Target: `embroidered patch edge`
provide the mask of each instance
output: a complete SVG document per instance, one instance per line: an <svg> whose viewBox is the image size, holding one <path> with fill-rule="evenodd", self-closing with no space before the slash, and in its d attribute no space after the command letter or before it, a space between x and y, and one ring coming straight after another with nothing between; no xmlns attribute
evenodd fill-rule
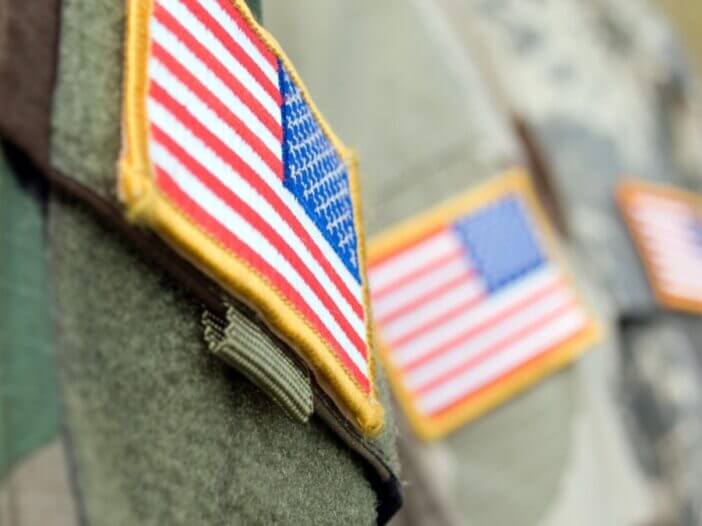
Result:
<svg viewBox="0 0 702 526"><path fill-rule="evenodd" d="M148 225L165 238L174 249L261 314L274 331L292 346L311 367L319 383L335 401L340 410L357 425L365 435L373 436L381 431L384 420L383 408L377 397L375 381L375 360L366 271L364 239L356 158L353 152L344 146L321 115L295 69L275 39L257 23L243 0L230 0L249 26L276 56L299 89L313 116L347 168L358 247L359 267L361 276L369 357L368 361L370 390L367 395L323 338L285 298L278 294L262 275L237 256L215 242L161 193L155 184L148 150L149 128L145 104L149 82L147 65L150 45L149 24L154 0L128 2L125 57L123 150L119 162L118 195L126 207L127 218L136 223Z"/></svg>
<svg viewBox="0 0 702 526"><path fill-rule="evenodd" d="M634 244L638 256L644 268L647 281L657 303L672 310L695 314L702 314L702 301L697 301L667 292L656 278L656 274L650 257L645 249L642 237L633 223L628 211L631 202L640 191L684 201L688 204L696 205L702 209L702 196L690 191L666 185L649 182L630 177L618 183L616 190L616 199L620 215Z"/></svg>
<svg viewBox="0 0 702 526"><path fill-rule="evenodd" d="M522 197L542 236L541 242L546 256L561 269L578 302L588 316L588 322L581 331L541 358L518 368L499 380L494 387L470 397L444 416L437 418L425 417L417 411L411 395L404 387L399 371L393 366L388 357L389 351L376 328L375 333L379 358L388 376L395 395L411 427L420 439L430 441L438 439L478 418L552 373L572 363L581 355L604 338L604 329L583 297L564 258L557 247L556 237L539 202L526 171L516 167L479 186L469 189L462 194L403 222L374 237L369 242L367 266L384 258L468 212L497 199L510 191L518 193Z"/></svg>

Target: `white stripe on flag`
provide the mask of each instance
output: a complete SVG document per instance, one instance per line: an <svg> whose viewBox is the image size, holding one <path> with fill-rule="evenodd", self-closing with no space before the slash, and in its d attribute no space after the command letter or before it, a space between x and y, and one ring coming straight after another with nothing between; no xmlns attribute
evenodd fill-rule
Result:
<svg viewBox="0 0 702 526"><path fill-rule="evenodd" d="M559 287L542 299L531 304L525 308L473 335L437 356L429 359L424 363L406 372L404 377L407 387L411 390L418 390L460 366L467 361L479 355L499 343L508 340L545 316L566 306L574 300L573 294L566 287Z"/></svg>
<svg viewBox="0 0 702 526"><path fill-rule="evenodd" d="M484 293L484 289L479 279L474 275L470 275L465 282L440 294L434 299L428 301L420 306L382 326L382 336L391 345L415 329L430 321L438 320L447 313L470 301L474 301Z"/></svg>
<svg viewBox="0 0 702 526"><path fill-rule="evenodd" d="M696 301L702 301L702 284L697 284L691 285L685 282L677 281L674 282L670 281L663 281L663 287L666 293Z"/></svg>
<svg viewBox="0 0 702 526"><path fill-rule="evenodd" d="M675 261L671 261L671 257L666 258L665 254L659 253L652 253L651 258L661 276L671 280L679 281L682 283L688 282L693 284L702 279L702 258L695 259L678 256L674 256Z"/></svg>
<svg viewBox="0 0 702 526"><path fill-rule="evenodd" d="M395 283L432 262L438 260L447 255L457 251L461 248L455 237L449 231L443 231L423 241L415 246L388 260L375 266L369 270L369 282L372 293L377 293L393 283Z"/></svg>
<svg viewBox="0 0 702 526"><path fill-rule="evenodd" d="M689 235L692 225L692 218L688 222L680 221L674 221L670 220L667 224L662 225L653 223L638 222L637 227L646 238L661 240L667 240L672 242L689 239Z"/></svg>
<svg viewBox="0 0 702 526"><path fill-rule="evenodd" d="M160 4L175 17L183 28L212 53L215 58L231 73L239 80L242 84L261 104L277 123L281 124L281 113L279 105L262 87L248 71L212 33L180 0L159 0ZM270 70L270 66L257 51L253 54L248 53L251 58L257 60L256 56L265 62L268 67L263 72ZM232 21L231 25L225 28L226 32L236 35L236 31L231 31L238 26ZM176 50L167 46L174 44L171 39L167 45L167 41L160 41L166 49ZM278 86L277 72L272 85ZM180 52L173 52L174 57L182 56ZM216 11L207 9L214 17ZM183 64L187 67L190 58ZM247 51L255 46L251 45ZM208 82L203 82L208 86Z"/></svg>
<svg viewBox="0 0 702 526"><path fill-rule="evenodd" d="M643 248L652 265L652 272L659 282L661 289L669 294L698 300L702 298L702 244L696 239L692 229L696 216L690 206L665 198L654 196L637 196L630 212L643 243Z"/></svg>
<svg viewBox="0 0 702 526"><path fill-rule="evenodd" d="M490 359L474 367L427 392L417 399L417 404L420 410L427 414L434 414L447 407L500 377L574 334L584 326L586 321L586 315L579 309L568 311L552 323L544 326L522 339L497 353Z"/></svg>
<svg viewBox="0 0 702 526"><path fill-rule="evenodd" d="M151 29L153 41L161 45L176 60L196 77L219 99L223 102L234 115L262 141L278 160L282 159L282 147L280 142L260 120L256 114L246 105L242 102L238 96L171 32L156 19L152 19ZM162 68L157 67L161 64L152 57L150 72L151 77L160 80L166 80L161 85L170 86L168 79L162 79Z"/></svg>
<svg viewBox="0 0 702 526"><path fill-rule="evenodd" d="M424 275L397 288L374 301L374 311L378 319L381 320L394 311L414 301L461 276L469 277L470 266L465 256L457 254L454 258Z"/></svg>
<svg viewBox="0 0 702 526"><path fill-rule="evenodd" d="M655 215L660 214L664 219L676 215L685 216L689 214L690 210L688 206L675 200L668 198L649 195L637 195L632 201L632 208L635 213L641 212Z"/></svg>
<svg viewBox="0 0 702 526"><path fill-rule="evenodd" d="M507 287L458 316L450 319L448 322L397 348L391 353L391 358L398 367L406 366L432 352L440 346L449 342L459 334L466 332L506 310L521 300L538 291L556 283L562 277L557 269L549 265L534 272L529 276Z"/></svg>
<svg viewBox="0 0 702 526"><path fill-rule="evenodd" d="M654 235L647 233L643 234L644 241L647 247L651 250L667 259L673 260L677 257L689 258L692 261L698 261L702 260L702 244L698 247L696 241L693 236L691 231L686 239L682 238L682 233L680 238L664 237L658 233Z"/></svg>
<svg viewBox="0 0 702 526"><path fill-rule="evenodd" d="M233 39L252 59L261 69L264 74L274 86L278 86L278 71L260 52L258 48L251 41L248 36L219 4L216 0L198 0L218 23L222 29L229 33Z"/></svg>

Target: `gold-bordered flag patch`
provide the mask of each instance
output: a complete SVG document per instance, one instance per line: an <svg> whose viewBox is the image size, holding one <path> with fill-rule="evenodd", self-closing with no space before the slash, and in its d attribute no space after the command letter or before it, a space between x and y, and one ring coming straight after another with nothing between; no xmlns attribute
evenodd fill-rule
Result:
<svg viewBox="0 0 702 526"><path fill-rule="evenodd" d="M668 186L633 180L628 180L618 186L617 199L621 211L643 263L651 287L658 302L665 307L702 315L702 195Z"/></svg>
<svg viewBox="0 0 702 526"><path fill-rule="evenodd" d="M579 297L567 272L556 255L554 237L537 203L526 174L516 170L414 218L371 241L369 252L369 278L373 309L382 360L389 372L393 389L416 433L426 439L437 438L487 411L550 372L570 362L598 338L598 326Z"/></svg>
<svg viewBox="0 0 702 526"><path fill-rule="evenodd" d="M178 251L228 291L248 303L309 364L321 386L367 435L382 428L382 408L375 395L365 279L362 229L354 159L322 119L292 65L273 38L257 24L243 0L133 0L129 2L125 78L125 135L118 189L130 218L152 227Z"/></svg>

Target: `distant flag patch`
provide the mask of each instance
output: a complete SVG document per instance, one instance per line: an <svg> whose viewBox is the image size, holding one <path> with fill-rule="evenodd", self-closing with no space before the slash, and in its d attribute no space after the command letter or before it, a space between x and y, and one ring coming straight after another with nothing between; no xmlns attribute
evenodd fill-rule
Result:
<svg viewBox="0 0 702 526"><path fill-rule="evenodd" d="M698 314L702 314L702 195L670 187L630 180L619 187L617 196L621 211L643 262L650 283L657 300L666 307Z"/></svg>
<svg viewBox="0 0 702 526"><path fill-rule="evenodd" d="M251 304L309 365L329 394L362 430L372 434L382 425L382 412L374 392L363 261L358 254L362 234L352 156L334 136L313 105L287 58L272 38L254 21L243 0L151 0L130 3L127 55L126 134L119 191L132 217L147 223L226 290Z"/></svg>
<svg viewBox="0 0 702 526"><path fill-rule="evenodd" d="M518 173L503 177L392 230L371 242L369 272L373 309L383 360L390 372L393 387L417 433L424 438L438 437L486 411L549 372L573 359L597 338L596 325L574 289L568 276L552 254L553 239L536 205L525 175Z"/></svg>

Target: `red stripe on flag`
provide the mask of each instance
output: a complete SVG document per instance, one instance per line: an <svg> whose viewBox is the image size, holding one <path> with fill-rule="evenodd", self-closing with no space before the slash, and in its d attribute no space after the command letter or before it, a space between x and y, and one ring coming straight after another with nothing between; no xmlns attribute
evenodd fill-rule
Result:
<svg viewBox="0 0 702 526"><path fill-rule="evenodd" d="M197 2L190 2L188 6L189 10L199 19L242 65L280 107L282 103L282 97L277 84L273 84L260 67L253 59L235 40L228 31L223 28L201 4ZM277 60L274 59L272 64L277 72ZM267 51L263 54L267 60Z"/></svg>
<svg viewBox="0 0 702 526"><path fill-rule="evenodd" d="M383 286L382 288L372 291L373 298L377 300L389 293L410 282L414 281L424 274L428 273L457 258L464 257L462 249L458 248L438 258L428 262L406 275L400 277Z"/></svg>
<svg viewBox="0 0 702 526"><path fill-rule="evenodd" d="M230 166L260 194L264 197L292 229L332 281L355 313L362 319L365 319L363 305L355 298L317 244L288 207L284 203L237 153L233 150L201 123L183 106L176 101L158 84L151 82L151 96L162 104L184 124L192 133L200 138L217 155Z"/></svg>
<svg viewBox="0 0 702 526"><path fill-rule="evenodd" d="M482 395L482 394L490 391L500 384L506 384L523 371L541 359L546 355L556 350L566 341L570 340L575 337L578 333L576 332L564 340L557 342L525 361L515 368L487 383L475 390L467 392L466 394L437 411L430 413L431 418L435 419L439 419L445 414L449 413L458 406Z"/></svg>
<svg viewBox="0 0 702 526"><path fill-rule="evenodd" d="M153 124L151 129L153 138L168 149L191 173L228 205L240 215L270 242L292 265L332 315L354 346L364 358L367 358L366 345L359 337L322 285L300 258L264 218L228 188L205 167L198 162L170 138L164 130L163 131Z"/></svg>
<svg viewBox="0 0 702 526"><path fill-rule="evenodd" d="M429 391L471 368L475 367L492 356L498 353L510 345L525 337L530 333L546 325L577 305L573 299L564 305L552 309L535 321L516 332L505 337L482 352L459 364L456 364L453 368L432 381L413 391L414 395L420 395Z"/></svg>
<svg viewBox="0 0 702 526"><path fill-rule="evenodd" d="M429 319L398 339L389 341L393 348L399 348L410 341L420 336L421 334L433 329L442 324L450 321L467 310L484 301L484 295L480 293L474 297L467 300L454 307L448 311L440 314Z"/></svg>
<svg viewBox="0 0 702 526"><path fill-rule="evenodd" d="M379 317L377 321L378 325L384 325L393 321L399 317L417 309L421 305L437 297L447 291L459 285L464 281L472 279L475 275L475 271L466 271L463 274L438 287L423 294L419 297L412 301L404 304Z"/></svg>
<svg viewBox="0 0 702 526"><path fill-rule="evenodd" d="M161 6L156 6L153 16L169 30L221 80L225 85L229 86L237 97L247 106L278 141L282 141L282 127L271 115L248 89L203 45L188 32L171 13Z"/></svg>
<svg viewBox="0 0 702 526"><path fill-rule="evenodd" d="M383 264L428 239L440 233L446 229L446 225L440 225L434 228L433 228L399 248L396 249L389 253L382 256L371 259L368 263L368 268L370 273L375 268Z"/></svg>
<svg viewBox="0 0 702 526"><path fill-rule="evenodd" d="M252 149L278 178L283 178L283 164L248 126L237 118L218 97L211 92L195 77L184 67L165 49L157 43L152 43L152 55L164 64L173 75L186 85L195 96L211 109L237 133ZM152 87L156 84L154 80Z"/></svg>
<svg viewBox="0 0 702 526"><path fill-rule="evenodd" d="M474 338L480 333L486 331L491 327L524 309L529 305L547 296L562 286L562 280L560 279L533 292L518 302L510 306L507 310L499 311L486 320L474 327L460 333L447 342L441 345L429 353L401 367L403 371L408 371L424 364L432 360L459 345L461 345Z"/></svg>
<svg viewBox="0 0 702 526"><path fill-rule="evenodd" d="M231 0L218 0L219 5L225 9L237 25L247 36L252 43L259 51L264 58L275 68L277 68L277 59L274 53L261 41L261 37L249 26Z"/></svg>
<svg viewBox="0 0 702 526"><path fill-rule="evenodd" d="M270 283L284 294L324 338L347 370L351 372L364 392L370 392L370 382L343 350L337 341L315 313L277 270L272 267L252 249L241 240L212 217L185 193L178 186L162 169L156 167L158 186L198 225L221 242L234 254L241 258L271 282Z"/></svg>

